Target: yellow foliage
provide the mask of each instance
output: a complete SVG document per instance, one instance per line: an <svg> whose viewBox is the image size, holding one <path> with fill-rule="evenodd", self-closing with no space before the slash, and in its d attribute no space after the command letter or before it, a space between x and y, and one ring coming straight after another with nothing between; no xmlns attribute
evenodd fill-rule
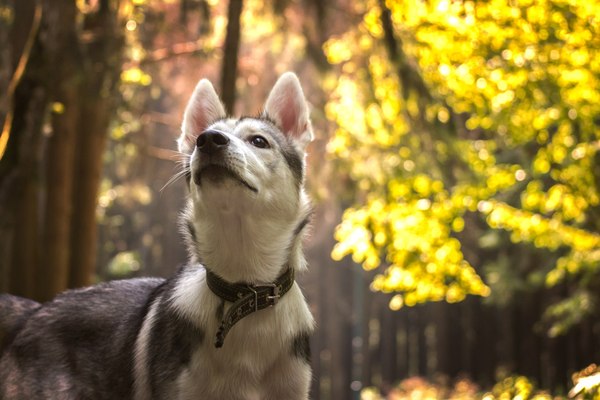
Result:
<svg viewBox="0 0 600 400"><path fill-rule="evenodd" d="M341 39L331 38L324 45L324 49L327 55L328 62L332 64L338 64L348 60L352 57L352 50L347 41Z"/></svg>
<svg viewBox="0 0 600 400"><path fill-rule="evenodd" d="M383 274L377 276L372 285L373 290L388 292L399 291L405 293L402 299L402 305L412 306L418 303L445 300L451 302L461 301L467 294L488 295L489 290L462 256L460 243L452 236L450 226L454 226L454 221L463 219L454 217L453 212L442 207L432 208L423 206L423 198L386 204L377 199L370 202L363 208L347 210L341 223L336 230L337 243L332 253L333 259L339 259L351 253L354 261L362 263L365 269L377 268L380 263L379 255L385 253L388 266ZM421 176L414 180L429 192L430 186L425 176ZM400 297L395 299L391 306L398 307Z"/></svg>
<svg viewBox="0 0 600 400"><path fill-rule="evenodd" d="M389 60L378 2L367 0L356 3L364 18L357 28L329 40L324 47L329 63L340 66L340 75L330 82L332 94L326 108L327 117L338 126L327 148L332 157L344 162L367 201L347 211L335 234L338 242L331 255L337 260L349 254L366 269L383 268L372 284L374 290L401 292L389 305L395 309L431 300L461 301L467 294L488 295L489 289L463 255L457 233L469 230L466 213L479 213L491 228L509 231L514 242L524 242L553 251L562 249L564 254L545 279L549 285L584 269L597 271L600 258L600 236L589 227L598 226L591 213L600 203L597 184L597 154L600 147L600 130L597 126L600 104L600 2L565 2L561 0L493 1L475 4L471 1L387 1L396 38L406 59ZM426 98L409 87L398 66L412 68L422 77L432 98Z"/></svg>
<svg viewBox="0 0 600 400"><path fill-rule="evenodd" d="M151 84L152 80L151 76L140 69L141 68L133 67L125 70L121 73L121 81L125 83L136 84L147 86Z"/></svg>

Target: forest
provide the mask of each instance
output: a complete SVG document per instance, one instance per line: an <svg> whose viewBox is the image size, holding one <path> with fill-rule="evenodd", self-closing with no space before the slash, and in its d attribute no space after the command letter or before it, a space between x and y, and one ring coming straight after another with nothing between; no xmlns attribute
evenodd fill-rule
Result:
<svg viewBox="0 0 600 400"><path fill-rule="evenodd" d="M307 188L314 205L311 232L305 244L310 270L298 278L318 325L311 342L313 375L311 399L600 399L600 2L593 0L266 0L1 0L0 9L0 290L45 302L64 290L109 280L141 276L169 276L188 259L177 221L187 195L186 179L178 179L176 146L185 105L198 79L211 79L229 114L257 115L279 74L293 70L299 77L310 107L316 139L309 145Z"/></svg>

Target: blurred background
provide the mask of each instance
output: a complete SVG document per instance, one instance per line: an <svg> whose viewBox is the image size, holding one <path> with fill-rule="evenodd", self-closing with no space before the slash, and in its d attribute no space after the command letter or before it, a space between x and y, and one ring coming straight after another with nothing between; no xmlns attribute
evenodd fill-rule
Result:
<svg viewBox="0 0 600 400"><path fill-rule="evenodd" d="M184 180L171 180L178 171L175 144L185 104L199 78L210 78L232 115L256 115L278 75L290 69L299 75L310 106L316 138L309 149L307 185L316 209L306 250L312 268L299 278L319 327L312 340L314 378L311 399L530 398L600 398L600 281L600 2L561 0L354 0L0 0L0 290L45 301L61 291L106 280L149 275L168 276L188 259L176 224L187 193Z"/></svg>

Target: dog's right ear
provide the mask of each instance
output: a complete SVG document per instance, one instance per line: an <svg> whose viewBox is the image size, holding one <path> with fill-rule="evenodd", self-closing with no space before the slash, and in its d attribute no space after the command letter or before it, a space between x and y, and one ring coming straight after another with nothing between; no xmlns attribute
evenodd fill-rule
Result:
<svg viewBox="0 0 600 400"><path fill-rule="evenodd" d="M304 94L297 76L291 72L285 72L277 81L270 93L266 102L264 112L266 116L272 119L285 135L291 138L297 143L301 150L305 150L306 146L313 140L313 135L309 115L309 111Z"/></svg>
<svg viewBox="0 0 600 400"><path fill-rule="evenodd" d="M197 85L186 107L183 119L182 128L182 132L178 140L178 148L181 153L187 154L191 154L195 147L197 138L209 125L218 120L224 118L226 114L223 106L211 83L206 79L201 79Z"/></svg>

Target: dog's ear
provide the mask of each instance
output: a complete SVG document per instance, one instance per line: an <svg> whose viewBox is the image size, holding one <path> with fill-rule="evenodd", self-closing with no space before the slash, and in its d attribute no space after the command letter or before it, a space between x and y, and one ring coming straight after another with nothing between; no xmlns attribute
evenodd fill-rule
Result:
<svg viewBox="0 0 600 400"><path fill-rule="evenodd" d="M305 97L297 77L293 72L285 72L277 81L270 93L266 102L264 112L266 116L273 120L283 133L295 140L303 150L313 138L312 128L309 117L309 112Z"/></svg>
<svg viewBox="0 0 600 400"><path fill-rule="evenodd" d="M197 137L212 123L226 116L224 108L210 81L206 79L201 79L197 85L186 107L183 119L182 128L182 132L178 140L178 147L180 152L187 154L191 154L194 150Z"/></svg>

